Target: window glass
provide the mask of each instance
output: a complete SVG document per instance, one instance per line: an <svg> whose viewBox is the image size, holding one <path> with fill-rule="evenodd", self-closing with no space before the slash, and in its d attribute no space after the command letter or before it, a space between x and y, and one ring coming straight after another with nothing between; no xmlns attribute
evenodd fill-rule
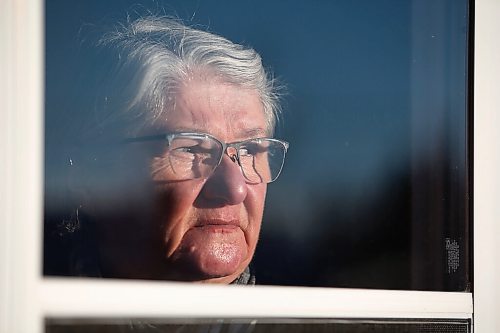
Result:
<svg viewBox="0 0 500 333"><path fill-rule="evenodd" d="M465 333L470 332L470 321L466 320L407 319L397 320L385 320L341 319L332 320L316 319L231 319L174 319L159 321L130 320L126 322L122 320L111 320L105 324L100 320L60 320L48 319L46 323L46 333L71 332L165 332L219 332L284 332L327 332L336 331L349 333L353 332L360 333L369 332L374 333L378 332L391 333L401 332L416 333L420 332Z"/></svg>
<svg viewBox="0 0 500 333"><path fill-rule="evenodd" d="M168 170L183 184L221 175L220 183L230 179L225 168L233 168L225 156L215 171L207 171L224 143L245 142L236 149L245 185L258 203L266 195L261 228L244 239L259 238L250 270L237 275L238 282L259 284L452 291L470 290L468 118L468 2L464 0L353 1L185 1L99 1L73 2L51 0L46 2L45 202L44 274L48 276L85 276L190 280L197 278L166 274L158 264L170 249L158 248L154 242L165 238L165 224L152 225L149 221L159 221L152 204L178 208L189 196L189 185L175 197L149 197L141 181L151 170L152 163L145 165L146 156L169 156L155 161L157 180L170 180ZM175 153L161 155L166 143L143 138L169 133L173 126L142 128L134 116L126 120L133 125L113 136L114 118L102 110L131 105L142 86L133 82L143 79L117 69L115 60L126 56L116 47L111 55L102 50L115 42L108 33L150 14L178 17L185 24L255 49L261 56L265 68L277 79L283 112L273 137L290 144L279 179L267 185L267 196L256 183L273 179L286 143L258 144L245 140L263 137L268 133L243 134L241 123L264 121L259 112L236 118L234 109L254 110L255 96L240 89L226 89L220 98L239 103L229 107L231 135L212 126L199 128L200 119L178 119L173 132L200 132L207 132L215 138L180 136ZM222 257L238 261L254 249L241 253L238 248L224 245L240 242L232 238L226 242L213 242L224 248ZM215 86L214 81L192 80L189 92L198 93ZM198 249L206 234L192 236L185 249ZM240 200L226 193L223 201L204 208L227 206L230 200ZM153 257L142 257L142 247L150 249ZM114 82L113 91L120 93L121 100L111 93L109 82ZM250 151L257 156L265 148L266 157L248 157ZM202 153L192 154L195 144ZM215 252L213 243L207 252ZM208 274L220 274L216 268Z"/></svg>

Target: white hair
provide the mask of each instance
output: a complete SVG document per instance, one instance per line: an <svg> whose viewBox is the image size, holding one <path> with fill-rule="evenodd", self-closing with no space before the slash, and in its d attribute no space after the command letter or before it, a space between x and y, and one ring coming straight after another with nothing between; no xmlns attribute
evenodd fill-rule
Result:
<svg viewBox="0 0 500 333"><path fill-rule="evenodd" d="M225 82L257 91L263 106L269 132L272 133L281 112L279 101L280 97L280 87L272 76L264 69L260 56L255 50L232 42L220 36L186 26L178 20L164 17L149 16L118 26L114 31L106 33L98 45L113 49L117 67L112 79L115 91L104 96L106 102L115 95L115 99L121 99L119 109L121 116L116 114L110 118L123 117L125 113L129 119L133 117L136 127L141 125L136 122L141 118L144 126L168 117L168 111L175 102L175 91L182 82L186 82L197 71L212 73Z"/></svg>

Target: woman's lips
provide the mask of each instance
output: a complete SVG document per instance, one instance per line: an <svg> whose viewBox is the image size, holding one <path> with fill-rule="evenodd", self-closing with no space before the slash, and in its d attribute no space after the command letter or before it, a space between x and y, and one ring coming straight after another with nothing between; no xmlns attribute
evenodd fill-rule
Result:
<svg viewBox="0 0 500 333"><path fill-rule="evenodd" d="M240 227L240 221L237 219L198 219L197 223L196 223L195 227L220 226L218 227Z"/></svg>
<svg viewBox="0 0 500 333"><path fill-rule="evenodd" d="M213 219L207 220L199 220L194 229L202 230L209 233L231 233L239 229L240 229L240 225L239 221L235 219L231 220Z"/></svg>
<svg viewBox="0 0 500 333"><path fill-rule="evenodd" d="M199 226L195 227L195 229L201 230L208 233L231 233L236 231L237 230L241 230L238 226L232 225L221 225L207 224L209 225Z"/></svg>

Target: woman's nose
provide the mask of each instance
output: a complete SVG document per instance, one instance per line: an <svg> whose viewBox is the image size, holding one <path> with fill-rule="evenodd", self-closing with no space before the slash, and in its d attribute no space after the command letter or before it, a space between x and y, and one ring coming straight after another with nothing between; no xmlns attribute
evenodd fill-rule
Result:
<svg viewBox="0 0 500 333"><path fill-rule="evenodd" d="M208 178L202 190L202 194L206 200L220 204L229 205L237 205L245 200L247 193L247 185L238 162L226 154L225 153L218 167L214 170L213 174Z"/></svg>

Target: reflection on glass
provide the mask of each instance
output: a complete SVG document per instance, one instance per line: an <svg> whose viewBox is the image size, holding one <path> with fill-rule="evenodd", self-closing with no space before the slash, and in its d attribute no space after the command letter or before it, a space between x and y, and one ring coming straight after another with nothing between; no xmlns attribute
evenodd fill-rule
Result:
<svg viewBox="0 0 500 333"><path fill-rule="evenodd" d="M302 1L274 2L256 1L251 6L227 1L145 1L134 7L135 1L89 1L78 5L78 10L63 0L46 1L46 110L44 274L49 275L77 275L194 281L208 279L262 284L462 291L470 289L467 81L468 2L464 0L362 1L337 0L312 4ZM194 74L185 69L184 86L152 74L151 67L168 71L180 63L161 67L163 57L145 58L139 54L142 41L151 49L181 40L159 33L149 42L138 25L133 34L116 27L118 21L127 25L148 11L177 15L187 24L254 48L262 57L269 80L258 89L267 89L268 99L250 89L235 89L227 80L241 80L243 75L221 75L227 81L216 81L209 70ZM291 147L278 180L266 186L281 170L283 146L269 147L264 155L249 154L255 145L226 149L219 164L220 144L273 137L286 139ZM163 139L123 144L123 140L183 132L209 134L217 140L185 142L171 152ZM282 120L273 134L277 97L284 95ZM166 175L176 175L175 183L163 181ZM141 35L135 43L127 44L124 39ZM192 233L185 233L186 225L197 226ZM286 95L278 82L285 82Z"/></svg>

